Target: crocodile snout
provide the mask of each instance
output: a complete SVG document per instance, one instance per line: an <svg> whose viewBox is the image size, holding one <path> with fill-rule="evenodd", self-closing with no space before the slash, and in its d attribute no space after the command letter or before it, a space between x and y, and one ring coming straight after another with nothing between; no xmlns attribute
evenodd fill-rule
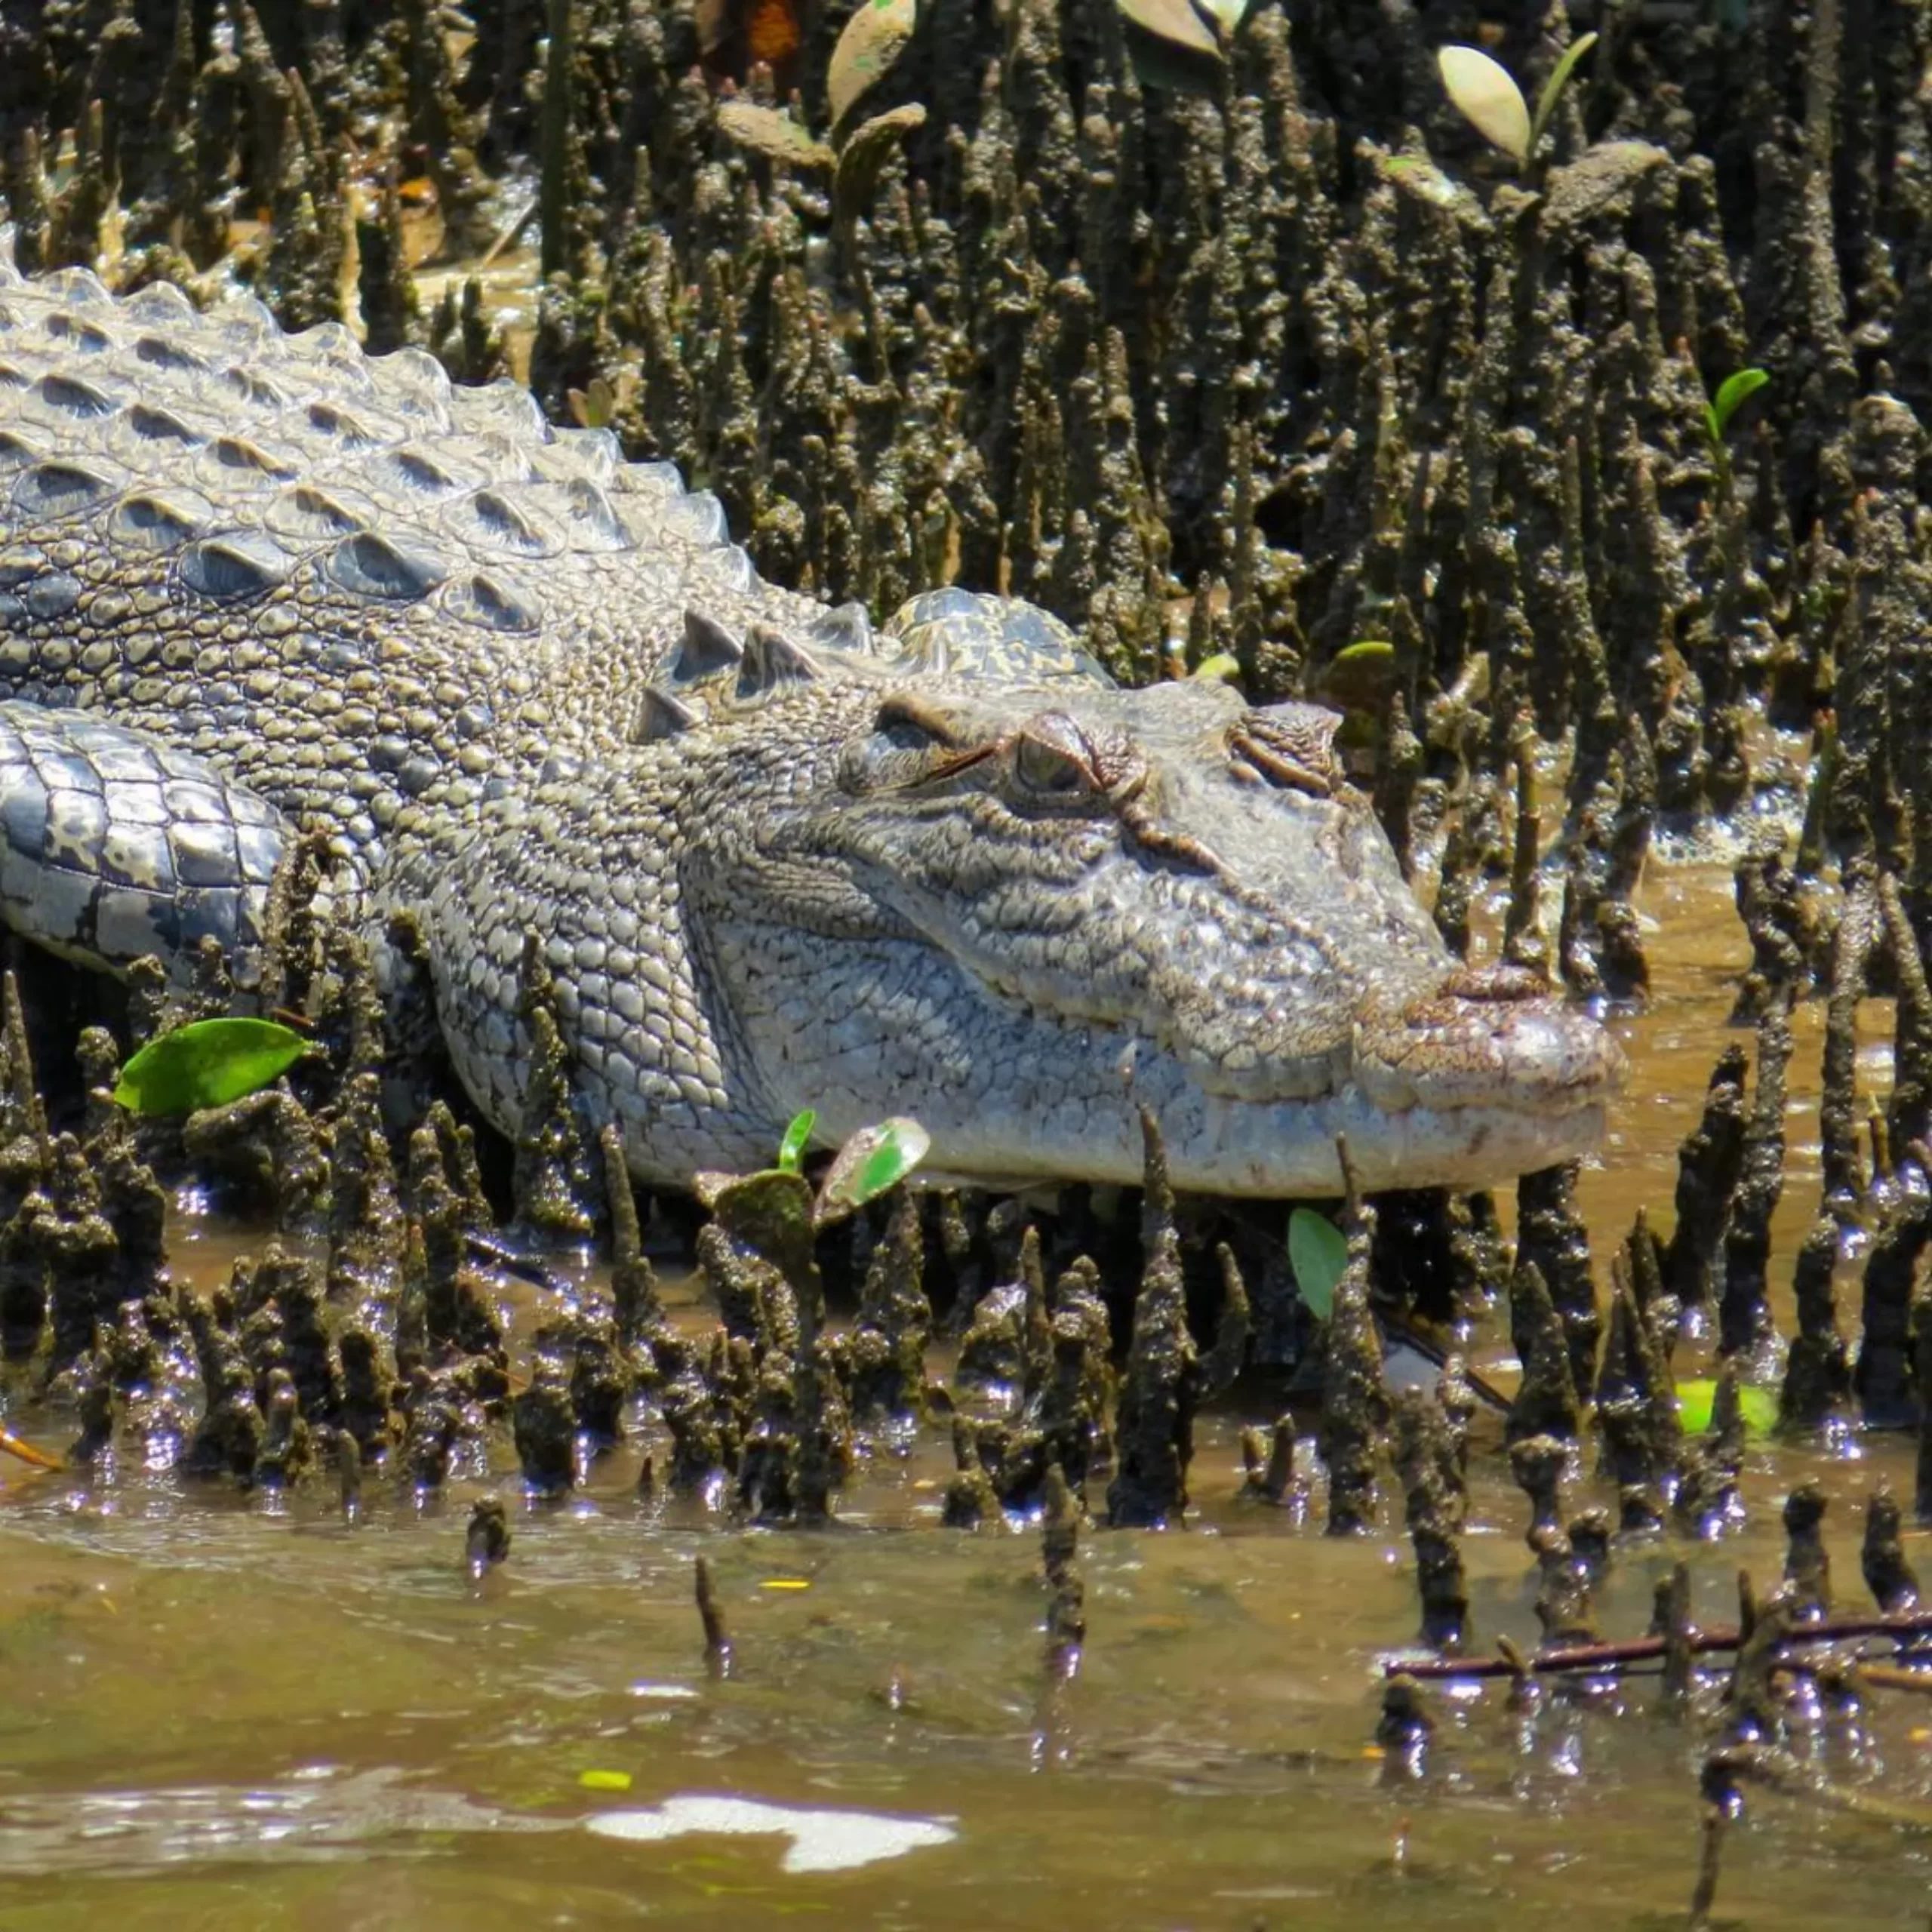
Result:
<svg viewBox="0 0 1932 1932"><path fill-rule="evenodd" d="M1356 1024L1352 1040L1354 1079L1375 1106L1393 1112L1421 1107L1501 1106L1552 1118L1603 1103L1620 1089L1626 1069L1624 1056L1614 1040L1592 1017L1552 995L1540 978L1521 968L1500 965L1481 968L1459 968L1435 991L1389 1014L1367 1014Z"/></svg>

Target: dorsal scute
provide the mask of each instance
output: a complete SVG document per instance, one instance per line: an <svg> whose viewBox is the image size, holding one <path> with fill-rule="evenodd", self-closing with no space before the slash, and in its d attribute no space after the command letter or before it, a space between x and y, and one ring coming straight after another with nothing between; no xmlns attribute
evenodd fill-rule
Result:
<svg viewBox="0 0 1932 1932"><path fill-rule="evenodd" d="M783 685L814 681L825 675L823 664L801 641L786 632L763 623L754 623L746 632L743 658L734 695L738 703L752 702Z"/></svg>
<svg viewBox="0 0 1932 1932"><path fill-rule="evenodd" d="M831 679L882 682L891 670L875 651L870 618L857 604L830 608L783 626L755 620L740 626L697 602L684 608L681 629L648 690L631 735L635 741L648 743L675 735L703 718L754 711L780 693Z"/></svg>
<svg viewBox="0 0 1932 1932"><path fill-rule="evenodd" d="M674 464L629 461L610 431L551 426L525 387L506 378L478 388L452 384L436 358L414 347L371 357L338 322L287 335L257 297L225 288L205 311L173 285L155 284L118 298L91 272L73 269L29 279L12 265L11 229L0 228L0 364L16 344L24 368L52 385L39 401L70 455L106 451L128 438L128 412L143 408L151 424L170 417L207 437L295 451L302 479L367 488L353 472L405 443L432 448L447 467L460 458L469 487L577 493L583 500L570 548L619 552L663 542L698 552L730 545L721 509L709 492L690 491ZM150 435L138 441L147 461L165 460Z"/></svg>

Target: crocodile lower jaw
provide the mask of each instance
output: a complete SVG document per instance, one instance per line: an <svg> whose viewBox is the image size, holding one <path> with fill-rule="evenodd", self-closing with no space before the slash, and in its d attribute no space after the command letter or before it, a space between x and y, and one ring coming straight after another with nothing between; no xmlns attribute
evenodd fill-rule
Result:
<svg viewBox="0 0 1932 1932"><path fill-rule="evenodd" d="M1344 1190L1336 1143L1345 1137L1358 1183L1365 1191L1417 1187L1484 1188L1587 1155L1600 1146L1606 1131L1607 1101L1593 1098L1564 1110L1530 1113L1514 1105L1475 1105L1384 1112L1354 1087L1315 1100L1266 1103L1218 1103L1197 1094L1169 1097L1156 1107L1174 1187L1186 1192L1265 1198L1337 1196ZM996 1115L937 1125L927 1166L929 1178L993 1187L1021 1186L1051 1173L1057 1180L1139 1185L1144 1174L1138 1115L1126 1096L1117 1112L1090 1115L1071 1145L1064 1121ZM820 1128L837 1126L821 1113Z"/></svg>

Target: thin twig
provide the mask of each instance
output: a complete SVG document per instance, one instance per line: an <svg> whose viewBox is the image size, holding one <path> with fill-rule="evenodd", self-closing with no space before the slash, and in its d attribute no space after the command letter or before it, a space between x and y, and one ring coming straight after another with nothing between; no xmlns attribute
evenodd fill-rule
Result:
<svg viewBox="0 0 1932 1932"><path fill-rule="evenodd" d="M1419 1680L1487 1679L1516 1677L1524 1667L1537 1674L1598 1671L1663 1657L1666 1651L1666 1638L1656 1636L1614 1642L1555 1646L1537 1651L1513 1663L1505 1657L1484 1659L1389 1657L1384 1661L1385 1675L1407 1675ZM1877 1614L1828 1620L1794 1627L1785 1641L1792 1644L1824 1643L1869 1636L1888 1637L1902 1641L1932 1637L1932 1611L1889 1616ZM1735 1651L1741 1636L1736 1627L1718 1626L1693 1632L1688 1646L1694 1656Z"/></svg>

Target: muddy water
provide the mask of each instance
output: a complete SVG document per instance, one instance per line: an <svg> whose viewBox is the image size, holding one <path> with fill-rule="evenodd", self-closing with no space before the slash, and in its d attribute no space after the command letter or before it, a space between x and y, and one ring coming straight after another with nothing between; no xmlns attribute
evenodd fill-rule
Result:
<svg viewBox="0 0 1932 1932"><path fill-rule="evenodd" d="M1419 1780L1373 1746L1380 1657L1412 1637L1416 1605L1405 1539L1330 1543L1311 1513L1242 1503L1232 1417L1204 1427L1193 1479L1201 1518L1185 1534L1087 1534L1081 1552L1091 1637L1078 1678L1055 1684L1042 1672L1038 1537L942 1531L936 1456L872 1469L829 1534L727 1533L633 1500L635 1451L610 1458L568 1505L516 1510L509 1561L474 1581L460 1560L473 1481L424 1509L372 1481L364 1520L346 1529L326 1481L280 1503L133 1467L85 1478L0 1469L0 1918L11 1932L112 1918L118 1927L733 1926L793 1921L918 1928L1530 1924L1629 1928L1681 1924L1697 1859L1700 1724L1655 1718L1656 1680L1632 1677L1611 1703L1551 1699L1530 1717L1509 1713L1500 1690L1438 1702L1441 1725ZM1745 949L1722 878L1679 870L1652 890L1660 998L1627 1031L1636 1073L1617 1136L1584 1192L1600 1252L1642 1201L1667 1222L1675 1144L1695 1116ZM1872 1825L1761 1797L1727 1847L1719 1922L1750 1927L1924 1925L1932 1850ZM1878 1469L1909 1491L1909 1444L1881 1439L1853 1460L1761 1450L1747 1472L1748 1529L1694 1555L1703 1617L1730 1621L1737 1568L1774 1582L1782 1558L1776 1501L1801 1473L1823 1476L1840 1597L1857 1603L1856 1504ZM1466 1547L1478 1641L1534 1636L1521 1498L1487 1476ZM1821 1734L1814 1753L1841 1777L1901 1795L1932 1792L1932 1704L1899 1697L1856 1734ZM1815 1199L1816 1032L1808 1021L1793 1070L1793 1158L1780 1229L1780 1275ZM1622 1549L1599 1607L1607 1632L1641 1631L1654 1579L1678 1551L1663 1543ZM698 1551L710 1555L735 1646L728 1677L706 1673L691 1592Z"/></svg>

